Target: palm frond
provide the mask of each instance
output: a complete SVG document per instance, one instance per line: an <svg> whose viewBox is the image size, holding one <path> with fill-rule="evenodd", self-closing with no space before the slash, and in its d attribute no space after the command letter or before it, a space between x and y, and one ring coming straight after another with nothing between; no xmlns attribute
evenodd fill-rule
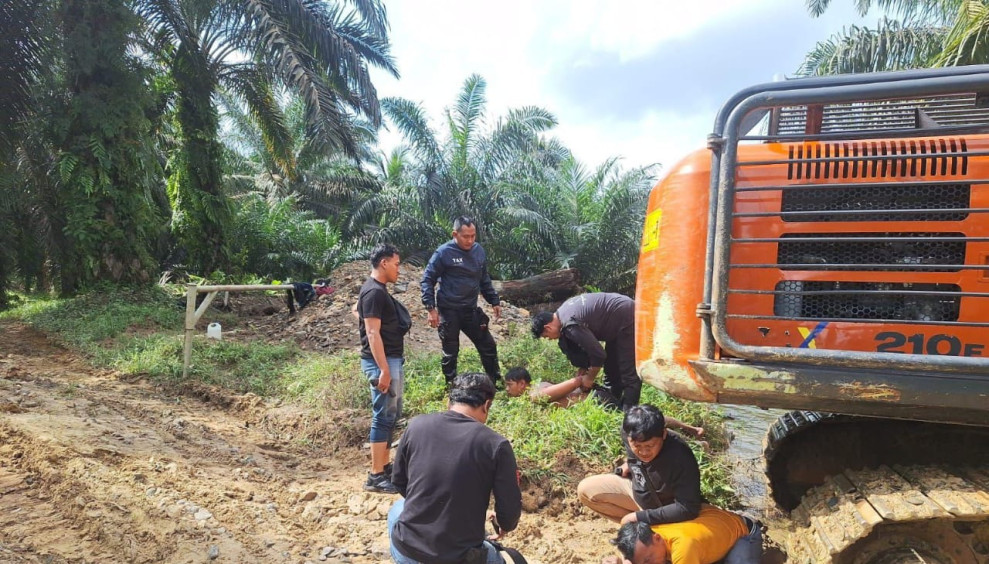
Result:
<svg viewBox="0 0 989 564"><path fill-rule="evenodd" d="M797 73L802 76L870 72L928 67L939 53L948 32L947 28L926 28L908 27L897 21L883 18L875 30L852 25L819 44L806 57Z"/></svg>

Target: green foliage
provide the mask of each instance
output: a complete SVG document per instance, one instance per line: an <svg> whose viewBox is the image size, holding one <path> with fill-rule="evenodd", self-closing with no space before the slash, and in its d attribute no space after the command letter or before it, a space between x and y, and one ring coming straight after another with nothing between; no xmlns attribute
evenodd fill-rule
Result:
<svg viewBox="0 0 989 564"><path fill-rule="evenodd" d="M331 411L346 409L363 409L370 405L370 388L360 369L360 356L356 351L341 351L331 356L319 355L304 355L295 363L285 369L283 375L283 386L286 396L310 406Z"/></svg>
<svg viewBox="0 0 989 564"><path fill-rule="evenodd" d="M423 261L449 236L453 217L468 215L477 221L479 239L488 252L493 276L501 278L520 278L559 268L578 267L585 281L611 291L632 292L645 204L653 179L651 167L623 171L612 158L589 175L560 143L543 135L557 124L554 116L542 108L528 107L510 110L507 115L491 122L485 115L485 81L475 74L467 79L454 105L447 111L443 136L430 128L422 106L404 99L384 100L384 111L404 137L408 146L391 154L381 165L384 188L367 196L353 212L350 228L364 227L364 245L384 240L398 244L409 259Z"/></svg>
<svg viewBox="0 0 989 564"><path fill-rule="evenodd" d="M984 1L940 0L860 0L857 5L860 14L864 15L874 9L882 10L887 16L880 19L875 29L852 26L818 44L806 57L797 74L817 75L979 64L989 63L989 5ZM830 0L813 0L807 4L810 12L815 17L821 15L830 5Z"/></svg>
<svg viewBox="0 0 989 564"><path fill-rule="evenodd" d="M261 129L264 147L282 174L294 178L296 167L286 120L273 94L283 87L298 93L303 102L307 137L317 153L339 152L357 159L363 130L357 118L366 117L374 127L380 124L380 107L368 70L373 66L398 75L389 51L385 10L380 2L362 2L351 11L329 2L270 2L259 0L187 0L178 4L156 0L136 0L135 7L146 23L147 43L155 46L154 57L169 73L177 92L176 118L182 138L181 151L172 161L170 187L173 209L177 210L172 226L189 253L189 263L203 273L229 267L229 204L222 190L223 148L218 140L219 116L216 101L221 89L247 106L250 119ZM232 56L235 51L248 57Z"/></svg>
<svg viewBox="0 0 989 564"><path fill-rule="evenodd" d="M238 201L236 213L231 223L231 246L233 266L236 272L255 274L263 278L308 281L327 275L343 261L342 242L339 232L326 220L314 219L312 213L297 210L294 197L268 202L255 193Z"/></svg>
<svg viewBox="0 0 989 564"><path fill-rule="evenodd" d="M148 332L178 328L182 326L183 310L176 305L173 297L158 287L118 287L103 285L98 289L75 298L55 299L42 296L33 298L4 314L5 317L22 319L38 329L66 344L90 353L101 350L108 341L129 332Z"/></svg>

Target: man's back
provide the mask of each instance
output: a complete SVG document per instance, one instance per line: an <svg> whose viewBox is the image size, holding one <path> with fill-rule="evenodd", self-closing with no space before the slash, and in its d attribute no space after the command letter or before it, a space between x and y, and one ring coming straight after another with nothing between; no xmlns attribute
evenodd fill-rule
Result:
<svg viewBox="0 0 989 564"><path fill-rule="evenodd" d="M737 541L748 533L745 523L738 515L713 506L705 505L696 519L677 523L671 523L653 526L652 530L665 540L672 564L712 564L719 561L725 557Z"/></svg>
<svg viewBox="0 0 989 564"><path fill-rule="evenodd" d="M411 421L399 447L394 466L392 481L406 498L404 509L393 531L393 542L402 553L421 562L461 562L465 553L472 548L479 546L485 537L485 516L491 492L495 493L495 507L499 524L506 531L513 530L517 525L521 512L521 494L518 483L516 461L510 444L506 439L474 419L453 411L418 416Z"/></svg>
<svg viewBox="0 0 989 564"><path fill-rule="evenodd" d="M572 324L583 325L592 332L599 341L608 341L621 337L624 333L633 329L634 319L634 301L630 298L621 294L611 293L591 293L579 295L569 299L557 309L557 315L564 328Z"/></svg>

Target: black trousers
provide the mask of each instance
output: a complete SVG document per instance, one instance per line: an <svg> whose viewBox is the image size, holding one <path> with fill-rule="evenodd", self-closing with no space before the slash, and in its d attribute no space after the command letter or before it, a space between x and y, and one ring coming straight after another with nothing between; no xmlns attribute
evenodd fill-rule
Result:
<svg viewBox="0 0 989 564"><path fill-rule="evenodd" d="M497 347L488 327L489 320L487 315L479 308L450 309L446 308L438 308L440 322L438 329L443 354L441 362L442 370L448 384L456 377L460 343L460 333L463 332L474 344L479 354L482 365L486 374L496 383L501 378L497 355Z"/></svg>
<svg viewBox="0 0 989 564"><path fill-rule="evenodd" d="M611 392L620 403L623 410L639 404L642 383L635 366L635 343L634 334L630 333L629 335L605 343L605 349L606 357L603 368L605 376L604 380Z"/></svg>

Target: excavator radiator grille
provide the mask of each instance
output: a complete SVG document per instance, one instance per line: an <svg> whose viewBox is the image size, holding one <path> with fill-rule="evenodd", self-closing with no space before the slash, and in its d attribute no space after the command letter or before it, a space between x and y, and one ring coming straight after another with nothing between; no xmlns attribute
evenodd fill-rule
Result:
<svg viewBox="0 0 989 564"><path fill-rule="evenodd" d="M956 321L959 317L961 298L957 293L961 291L960 286L952 284L836 282L821 282L788 280L779 282L775 289L777 293L774 310L775 316L791 318L848 319L881 319L893 321Z"/></svg>
<svg viewBox="0 0 989 564"><path fill-rule="evenodd" d="M805 187L799 190L786 190L782 196L782 218L784 222L833 222L837 221L856 222L891 221L959 221L968 217L968 212L963 210L969 206L971 187L967 184L919 184L892 186L880 185L859 185L825 188Z"/></svg>
<svg viewBox="0 0 989 564"><path fill-rule="evenodd" d="M882 234L868 233L843 233L839 234L811 233L807 234L784 234L778 246L778 263L783 270L859 270L912 271L919 267L929 272L951 272L959 270L952 266L965 264L966 244L963 233L888 233Z"/></svg>

